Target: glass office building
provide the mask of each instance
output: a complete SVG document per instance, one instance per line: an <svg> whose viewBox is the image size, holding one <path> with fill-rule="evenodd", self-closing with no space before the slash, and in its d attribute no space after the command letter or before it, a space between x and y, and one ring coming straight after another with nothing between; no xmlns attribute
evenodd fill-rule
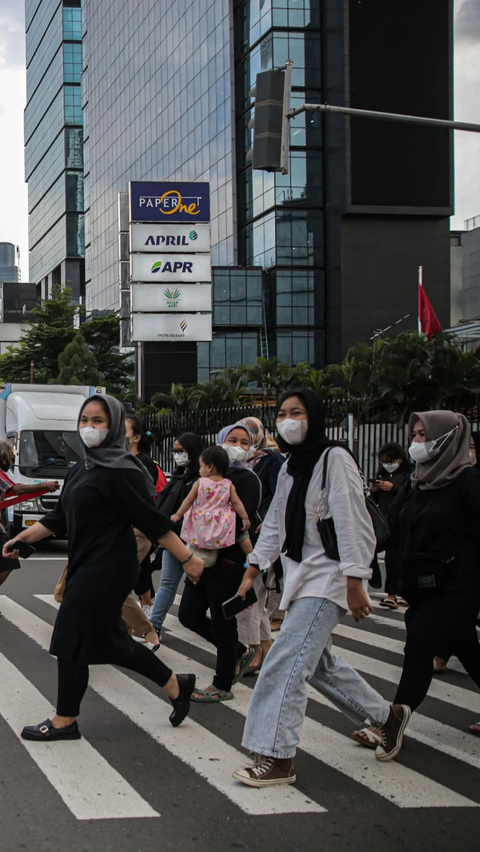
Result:
<svg viewBox="0 0 480 852"><path fill-rule="evenodd" d="M20 257L19 247L7 242L2 242L0 245L0 282L21 282Z"/></svg>
<svg viewBox="0 0 480 852"><path fill-rule="evenodd" d="M30 280L39 285L42 296L49 296L55 286L70 287L75 302L84 296L84 255L83 120L81 94L82 50L81 0L26 0L27 105L25 112L25 168L28 185Z"/></svg>
<svg viewBox="0 0 480 852"><path fill-rule="evenodd" d="M214 278L214 342L198 344L198 377L204 381L223 367L247 363L260 354L277 355L292 365L306 360L318 367L341 358L351 344L406 314L416 317L416 267L428 262L439 315L450 309L448 217L452 211L451 143L447 130L424 139L422 127L395 128L393 139L385 135L384 124L309 113L292 121L289 175L252 171L245 156L251 145L251 87L258 72L283 66L287 59L294 60L292 103L323 102L451 118L451 43L452 3L448 0L438 15L438 0L370 1L270 0L109 0L83 0L86 252L86 299L91 311L119 308L118 193L127 190L130 180L210 181ZM432 72L426 78L408 59L421 44Z"/></svg>

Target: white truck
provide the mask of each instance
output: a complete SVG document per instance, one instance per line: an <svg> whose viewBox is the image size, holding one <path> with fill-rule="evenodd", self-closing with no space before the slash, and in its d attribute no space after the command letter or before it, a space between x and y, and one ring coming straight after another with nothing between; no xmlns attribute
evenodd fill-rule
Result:
<svg viewBox="0 0 480 852"><path fill-rule="evenodd" d="M0 438L7 438L15 447L15 459L9 475L15 482L29 484L57 480L62 484L70 468L82 458L77 424L80 407L89 396L105 393L105 388L78 386L8 384L0 388ZM58 493L49 493L42 496L12 506L2 512L2 522L12 536L34 524L45 514L54 508L58 500Z"/></svg>

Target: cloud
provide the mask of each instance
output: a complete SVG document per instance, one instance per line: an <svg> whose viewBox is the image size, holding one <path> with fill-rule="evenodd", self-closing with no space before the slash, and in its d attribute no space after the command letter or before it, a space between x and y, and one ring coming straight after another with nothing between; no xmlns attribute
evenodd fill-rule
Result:
<svg viewBox="0 0 480 852"><path fill-rule="evenodd" d="M0 0L0 68L6 68L11 69L25 67L25 27L24 4L18 0Z"/></svg>
<svg viewBox="0 0 480 852"><path fill-rule="evenodd" d="M467 43L476 43L480 41L480 0L464 0L457 13L455 23L455 36L457 41Z"/></svg>

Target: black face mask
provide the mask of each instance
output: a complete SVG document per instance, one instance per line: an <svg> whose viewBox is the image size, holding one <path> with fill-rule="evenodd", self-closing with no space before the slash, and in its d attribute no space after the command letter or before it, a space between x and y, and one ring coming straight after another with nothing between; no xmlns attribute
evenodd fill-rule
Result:
<svg viewBox="0 0 480 852"><path fill-rule="evenodd" d="M11 468L11 464L9 461L5 461L0 464L1 468L4 472L8 472Z"/></svg>

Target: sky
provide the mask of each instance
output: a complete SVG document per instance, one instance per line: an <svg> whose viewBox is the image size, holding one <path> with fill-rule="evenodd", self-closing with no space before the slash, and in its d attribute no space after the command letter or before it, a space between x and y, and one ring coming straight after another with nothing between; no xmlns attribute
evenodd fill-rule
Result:
<svg viewBox="0 0 480 852"><path fill-rule="evenodd" d="M24 180L23 114L26 99L25 45L24 28L24 0L0 0L0 242L7 241L20 245L21 254L22 280L28 281L28 247L27 190ZM455 120L480 123L480 0L455 0ZM456 195L455 199L456 213L452 220L452 228L462 228L465 219L480 215L480 134L455 132Z"/></svg>

